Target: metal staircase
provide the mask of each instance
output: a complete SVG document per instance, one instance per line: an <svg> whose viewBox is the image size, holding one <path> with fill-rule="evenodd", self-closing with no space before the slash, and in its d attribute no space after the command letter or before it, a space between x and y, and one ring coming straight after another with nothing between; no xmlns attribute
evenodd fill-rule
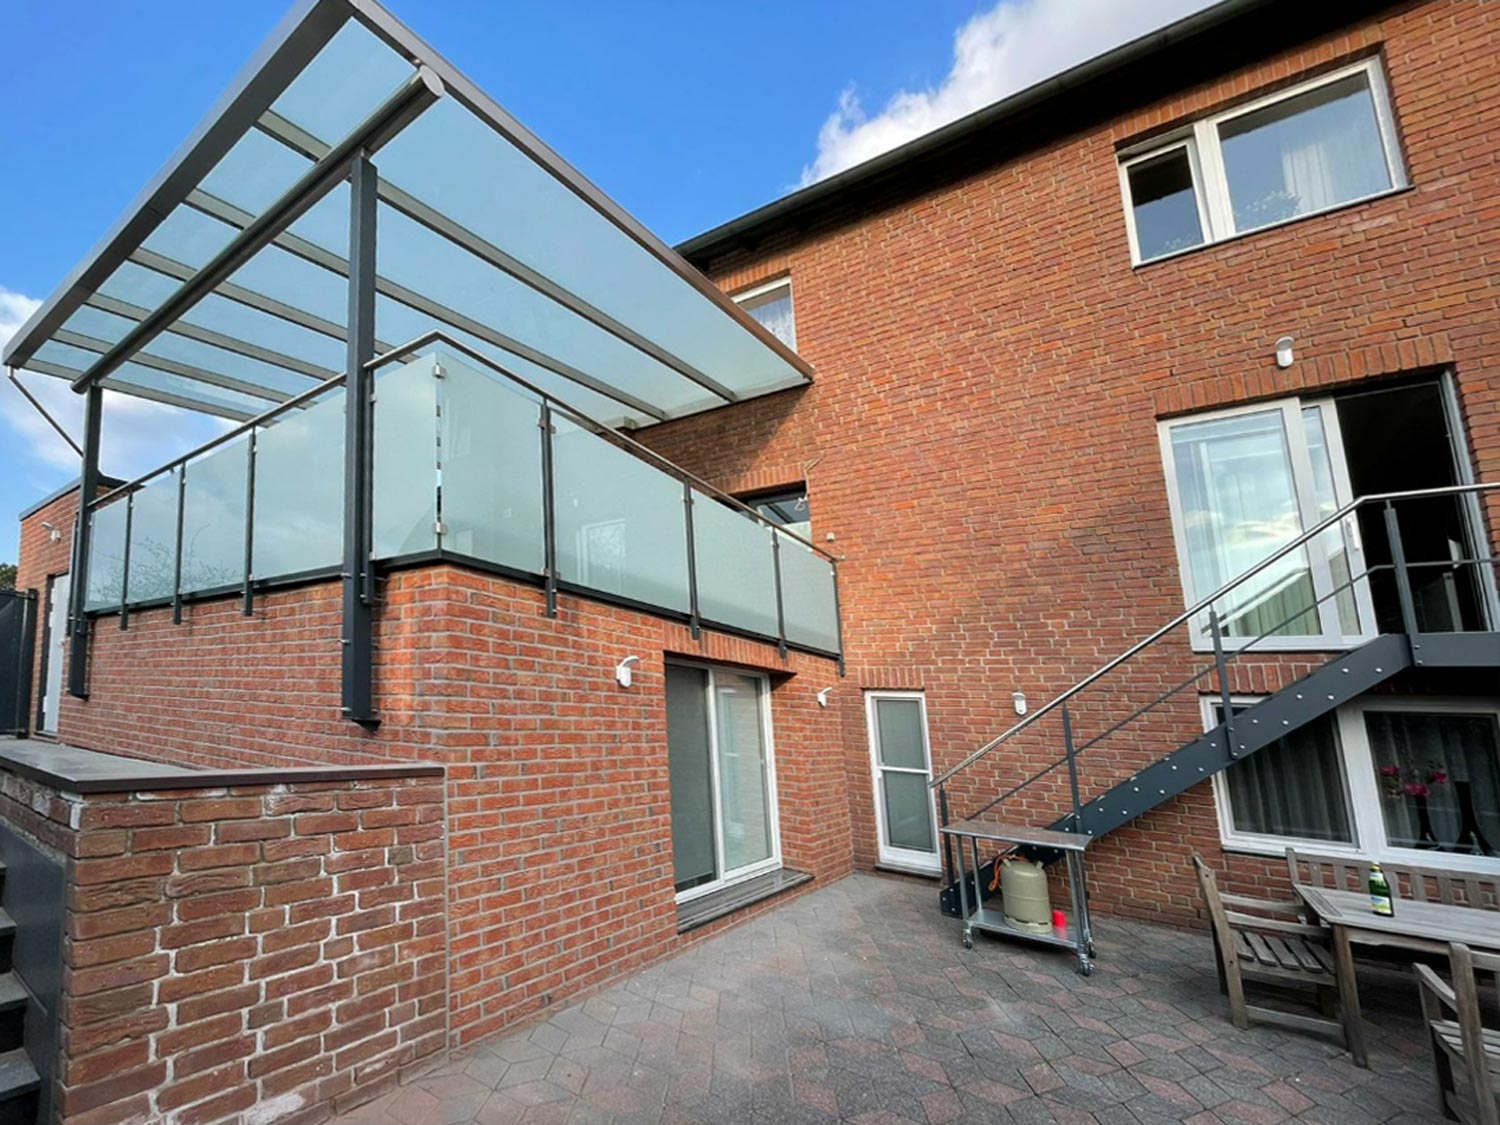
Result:
<svg viewBox="0 0 1500 1125"><path fill-rule="evenodd" d="M1479 527L1479 498L1500 484L1475 484L1361 497L1289 541L1232 581L1116 657L933 780L941 824L990 816L1098 837L1130 824L1196 784L1412 669L1500 669L1500 620L1494 592L1495 560ZM1400 516L1418 504L1465 504L1474 544L1453 558L1408 560ZM1292 611L1246 637L1245 618L1264 623L1264 606L1247 615L1244 608L1282 572L1318 558L1341 563L1328 569L1345 579L1311 599L1293 599ZM1298 625L1357 604L1365 634L1331 661L1295 637ZM1390 560L1364 566L1357 520L1380 512ZM954 917L961 914L954 858L945 836L942 911ZM1470 584L1470 614L1432 612L1445 604L1459 581ZM984 900L994 893L996 856L981 867L970 890ZM1377 629L1372 588L1379 586L1391 606L1386 629ZM1205 696L1221 720L1203 732ZM1262 697L1249 705L1235 699L1237 683L1243 693ZM1033 850L1030 856L1048 863L1058 856ZM1005 787L1002 778L1025 772L1020 782ZM1193 640L1213 658L1200 663ZM1175 748L1159 757L1162 744Z"/></svg>

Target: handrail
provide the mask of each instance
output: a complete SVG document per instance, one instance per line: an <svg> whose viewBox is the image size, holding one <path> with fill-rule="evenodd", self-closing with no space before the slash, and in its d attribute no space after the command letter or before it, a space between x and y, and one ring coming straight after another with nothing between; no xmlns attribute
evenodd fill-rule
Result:
<svg viewBox="0 0 1500 1125"><path fill-rule="evenodd" d="M313 398L345 382L347 375L339 374L300 393L245 421L188 452L144 474L101 495L87 504L91 508L97 508L119 495L133 491L148 481L180 465L184 465L211 450L223 445Z"/></svg>
<svg viewBox="0 0 1500 1125"><path fill-rule="evenodd" d="M1500 482L1480 482L1438 488L1371 494L1359 497L1342 507L1158 629L1097 669L1065 691L929 782L929 789L936 788L987 755L1014 736L1062 706L1070 699L1214 604L1224 596L1280 559L1316 538L1350 514L1367 504L1396 502L1411 499L1472 494L1500 489Z"/></svg>
<svg viewBox="0 0 1500 1125"><path fill-rule="evenodd" d="M838 564L835 556L794 532L774 523L741 501L684 469L649 447L595 419L511 371L495 360L450 336L442 329L432 329L373 358L364 365L366 369L373 370L390 363L416 358L414 354L435 343L442 343L524 388L591 429L608 434L610 440L619 441L665 468L670 474L744 513L757 522L805 546L831 563Z"/></svg>

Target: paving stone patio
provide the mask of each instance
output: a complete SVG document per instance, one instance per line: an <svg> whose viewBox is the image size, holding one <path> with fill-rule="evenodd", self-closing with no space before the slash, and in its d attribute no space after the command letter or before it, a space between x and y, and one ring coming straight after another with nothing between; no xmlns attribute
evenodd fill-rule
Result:
<svg viewBox="0 0 1500 1125"><path fill-rule="evenodd" d="M1236 1031L1219 994L1207 935L1106 918L1097 919L1098 968L1091 978L1078 977L1066 955L980 937L971 953L961 949L958 922L938 916L932 884L858 874L816 891L559 1012L542 1024L469 1048L438 1071L341 1119L342 1125L453 1125L464 1122L858 1123L1121 1122L1436 1122L1428 1062L1419 1038L1415 988L1406 974L1362 965L1359 975L1374 1069L1358 1070L1334 1044L1262 1027Z"/></svg>

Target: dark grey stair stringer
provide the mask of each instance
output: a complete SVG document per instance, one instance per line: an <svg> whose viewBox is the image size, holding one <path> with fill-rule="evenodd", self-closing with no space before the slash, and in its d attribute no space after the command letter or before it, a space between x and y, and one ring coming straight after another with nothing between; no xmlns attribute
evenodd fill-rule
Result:
<svg viewBox="0 0 1500 1125"><path fill-rule="evenodd" d="M1289 733L1363 695L1403 671L1413 668L1500 668L1500 632L1442 634L1383 634L1340 656L1233 716L1232 739L1226 739L1226 724L1220 724L1082 805L1076 819L1071 812L1049 824L1050 828L1102 836L1141 817L1205 779L1271 745ZM939 892L942 913L960 916L957 883L950 883ZM995 860L984 864L977 875L976 902L989 898ZM1048 863L1057 858L1056 854L1032 852L1031 857Z"/></svg>

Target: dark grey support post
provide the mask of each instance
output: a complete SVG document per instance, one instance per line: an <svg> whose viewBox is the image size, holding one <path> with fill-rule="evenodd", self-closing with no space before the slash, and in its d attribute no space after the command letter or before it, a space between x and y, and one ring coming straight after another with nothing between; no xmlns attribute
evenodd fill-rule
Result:
<svg viewBox="0 0 1500 1125"><path fill-rule="evenodd" d="M692 491L690 483L683 481L683 494L687 557L687 574L689 586L690 620L691 635L696 641L701 635L700 612L696 565L696 553Z"/></svg>
<svg viewBox="0 0 1500 1125"><path fill-rule="evenodd" d="M125 497L126 514L122 560L121 583L119 615L119 630L124 631L128 630L129 616L129 585L131 558L131 539L133 532L133 512L134 492Z"/></svg>
<svg viewBox="0 0 1500 1125"><path fill-rule="evenodd" d="M782 574L780 562L780 533L772 526L771 533L778 630L778 649L781 656L785 657L788 653L783 590Z"/></svg>
<svg viewBox="0 0 1500 1125"><path fill-rule="evenodd" d="M1210 607L1209 618L1215 663L1224 718L1223 723L1225 749L1229 759L1237 759L1238 751L1235 741L1235 721L1230 688L1228 678L1228 667L1222 641L1222 628L1219 615L1216 609Z"/></svg>
<svg viewBox="0 0 1500 1125"><path fill-rule="evenodd" d="M243 570L242 611L244 616L253 616L254 609L253 580L253 525L255 509L256 430L252 428L247 435L246 445L247 453L247 472Z"/></svg>
<svg viewBox="0 0 1500 1125"><path fill-rule="evenodd" d="M372 516L373 494L372 451L374 373L367 366L374 357L376 274L377 171L363 152L350 162L350 215L344 488L344 530L341 712L349 719L364 726L377 725L373 696L373 617Z"/></svg>
<svg viewBox="0 0 1500 1125"><path fill-rule="evenodd" d="M1072 831L1081 831L1081 807L1080 792L1077 772L1075 747L1070 712L1065 703L1061 709L1061 713L1072 808Z"/></svg>
<svg viewBox="0 0 1500 1125"><path fill-rule="evenodd" d="M1412 646L1414 662L1421 665L1422 660L1415 658L1420 645L1417 639L1419 630L1415 612L1414 600L1397 513L1393 503L1388 500L1384 506L1384 517L1391 554L1404 630Z"/></svg>
<svg viewBox="0 0 1500 1125"><path fill-rule="evenodd" d="M82 464L74 555L71 578L69 616L70 641L68 690L70 695L85 700L88 696L88 679L87 672L90 623L85 611L87 600L87 582L92 534L91 505L99 490L99 454L102 423L103 389L95 383L85 391L85 405Z"/></svg>
<svg viewBox="0 0 1500 1125"><path fill-rule="evenodd" d="M172 605L172 619L174 624L180 624L182 620L182 567L185 503L186 475L187 464L179 466L174 561L174 579Z"/></svg>
<svg viewBox="0 0 1500 1125"><path fill-rule="evenodd" d="M951 880L955 877L955 865L953 851L953 841L951 837L939 832L939 837L942 842L942 859L947 877ZM938 786L938 803L939 828L946 827L950 822L950 813L946 783Z"/></svg>
<svg viewBox="0 0 1500 1125"><path fill-rule="evenodd" d="M842 622L842 610L839 577L839 568L837 560L831 560L832 587L836 625L836 632L838 651L837 665L838 673L841 678L845 677L847 673L847 667L845 653L844 632Z"/></svg>
<svg viewBox="0 0 1500 1125"><path fill-rule="evenodd" d="M541 406L539 426L541 431L544 553L544 577L546 614L550 619L558 616L557 589L557 564L553 445L554 430L550 404L544 400Z"/></svg>

